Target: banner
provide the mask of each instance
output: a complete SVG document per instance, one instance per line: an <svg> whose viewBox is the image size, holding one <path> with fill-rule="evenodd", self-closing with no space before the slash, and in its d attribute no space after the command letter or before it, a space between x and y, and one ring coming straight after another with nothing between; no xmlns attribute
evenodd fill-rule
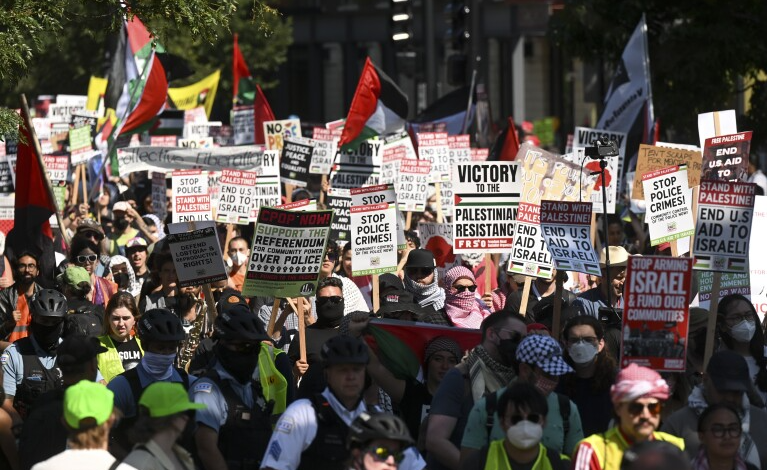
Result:
<svg viewBox="0 0 767 470"><path fill-rule="evenodd" d="M686 166L677 166L646 173L643 177L643 187L646 201L647 213L645 220L649 225L649 232L652 246L690 236L694 234L694 222L691 208L692 204L688 197L689 192Z"/></svg>
<svg viewBox="0 0 767 470"><path fill-rule="evenodd" d="M591 215L591 202L554 201L543 200L540 207L540 221L542 233L557 269L561 271L575 271L598 276L602 275L599 263L599 259L593 248L590 235Z"/></svg>
<svg viewBox="0 0 767 470"><path fill-rule="evenodd" d="M717 136L706 139L702 157L703 169L701 179L748 182L748 171L750 147L752 132L748 131L730 135Z"/></svg>
<svg viewBox="0 0 767 470"><path fill-rule="evenodd" d="M173 202L173 214L172 219L173 223L211 220L211 207L208 182L208 177L199 170L181 170L172 172Z"/></svg>
<svg viewBox="0 0 767 470"><path fill-rule="evenodd" d="M701 270L725 272L748 273L749 238L752 220L756 185L751 183L743 183L703 180L700 184L697 219L693 250L695 260L694 269Z"/></svg>
<svg viewBox="0 0 767 470"><path fill-rule="evenodd" d="M332 209L334 214L331 225L330 238L342 242L348 242L351 238L351 232L350 211L352 203L350 189L334 188L330 187L326 196L326 205L328 209Z"/></svg>
<svg viewBox="0 0 767 470"><path fill-rule="evenodd" d="M263 122L265 141L266 139L266 148L269 150L282 150L284 142L284 139L290 139L300 137L302 136L300 120L296 119L288 119L286 120L267 121Z"/></svg>
<svg viewBox="0 0 767 470"><path fill-rule="evenodd" d="M325 257L326 246L332 220L332 211L296 212L267 207L261 207L257 218L248 268L242 294L246 296L265 296L279 298L288 298L314 295L321 267Z"/></svg>
<svg viewBox="0 0 767 470"><path fill-rule="evenodd" d="M240 107L235 107L232 111L232 118L231 118L234 141L234 145L240 145L255 144L255 118L253 106L242 106Z"/></svg>
<svg viewBox="0 0 767 470"><path fill-rule="evenodd" d="M174 228L172 223L167 239L178 279L178 287L196 286L213 282L224 281L228 279L216 230L213 224L200 229L190 231L186 222Z"/></svg>
<svg viewBox="0 0 767 470"><path fill-rule="evenodd" d="M669 167L687 165L688 187L691 188L700 184L702 168L702 159L701 152L687 149L653 146L641 144L639 148L633 190L632 198L641 200L645 198L642 182L642 177L647 173Z"/></svg>
<svg viewBox="0 0 767 470"><path fill-rule="evenodd" d="M193 84L187 86L174 88L168 88L168 96L173 105L176 109L185 110L192 109L200 106L204 107L207 117L210 117L220 78L220 69L212 74Z"/></svg>
<svg viewBox="0 0 767 470"><path fill-rule="evenodd" d="M454 253L498 253L511 251L514 231L513 223L523 186L519 164L514 162L457 163L453 176L453 186L455 193L455 201L453 229Z"/></svg>
<svg viewBox="0 0 767 470"><path fill-rule="evenodd" d="M300 187L307 187L309 178L309 171L314 145L314 141L311 139L293 137L284 139L280 162L280 178L283 183Z"/></svg>
<svg viewBox="0 0 767 470"><path fill-rule="evenodd" d="M250 221L256 221L257 217L258 209L265 206L273 207L282 203L279 161L279 151L275 150L267 150L263 152L262 158L256 170L257 178L255 189L253 207L251 212Z"/></svg>
<svg viewBox="0 0 767 470"><path fill-rule="evenodd" d="M507 272L514 274L522 274L528 276L551 279L553 275L553 262L546 243L542 235L540 223L540 206L521 202L519 206L515 223L513 246L510 256Z"/></svg>
<svg viewBox="0 0 767 470"><path fill-rule="evenodd" d="M419 160L428 160L431 164L431 172L429 176L429 182L446 182L450 181L451 173L450 174L451 164L448 143L447 139L448 135L446 132L426 132L417 134Z"/></svg>
<svg viewBox="0 0 767 470"><path fill-rule="evenodd" d="M686 349L688 333L689 313L688 306L691 282L691 259L653 256L648 257L632 256L628 261L625 283L625 299L620 368L624 368L633 363L658 371L673 372L684 372L686 367Z"/></svg>
<svg viewBox="0 0 767 470"><path fill-rule="evenodd" d="M352 277L394 272L397 270L397 255L396 232L397 219L395 205L384 202L357 206L352 204L351 213L352 251ZM363 194L368 188L351 189L352 198L359 194Z"/></svg>
<svg viewBox="0 0 767 470"><path fill-rule="evenodd" d="M158 216L161 221L164 221L167 214L167 189L166 174L161 172L151 172L152 192L152 206L154 214Z"/></svg>
<svg viewBox="0 0 767 470"><path fill-rule="evenodd" d="M216 221L220 223L230 223L244 225L248 225L250 215L255 197L257 182L257 177L256 172L224 169L218 182L219 192L218 204L216 214Z"/></svg>
<svg viewBox="0 0 767 470"><path fill-rule="evenodd" d="M132 173L141 171L168 172L180 169L197 169L209 171L220 171L226 168L256 171L261 164L263 156L263 147L257 146L223 147L204 149L187 149L163 147L138 146L138 147L118 149L117 157L120 176L127 176Z"/></svg>

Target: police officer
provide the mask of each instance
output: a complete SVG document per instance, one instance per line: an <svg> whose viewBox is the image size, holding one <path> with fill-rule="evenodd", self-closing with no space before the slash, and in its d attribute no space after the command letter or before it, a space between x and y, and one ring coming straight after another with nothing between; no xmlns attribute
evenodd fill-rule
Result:
<svg viewBox="0 0 767 470"><path fill-rule="evenodd" d="M215 359L211 369L195 383L192 389L193 402L208 405L196 413L197 428L195 437L199 458L205 469L258 469L261 460L272 433L272 424L292 399L292 387L289 383L291 370L290 361L282 350L262 342L268 338L256 315L243 305L236 305L217 317L214 324L214 335L217 342L213 348Z"/></svg>
<svg viewBox="0 0 767 470"><path fill-rule="evenodd" d="M261 468L277 470L309 469L314 470L343 470L351 452L345 446L350 424L368 409L362 398L365 385L365 372L369 357L367 348L359 339L349 336L337 336L328 340L323 346L321 353L324 366L327 385L323 392L308 399L300 399L291 404L279 419L263 459ZM400 467L404 469L422 469L426 464L413 447L408 447L405 459Z"/></svg>
<svg viewBox="0 0 767 470"><path fill-rule="evenodd" d="M56 367L56 351L61 339L64 326L64 319L68 310L66 298L62 293L51 289L42 289L30 301L31 322L30 327L31 335L18 340L7 348L0 359L3 365L3 387L6 397L2 407L11 415L14 425L19 425L26 416L27 411L37 397L46 392L62 387L61 373Z"/></svg>
<svg viewBox="0 0 767 470"><path fill-rule="evenodd" d="M143 315L137 325L138 335L145 353L137 366L122 373L111 380L107 386L114 394L115 405L124 414L118 426L112 434L114 440L123 449L112 447L113 452L130 451L130 444L125 433L134 423L137 415L137 404L143 390L152 383L160 381L181 383L189 390L189 384L195 380L184 371L174 367L178 347L185 338L181 320L168 309L151 309Z"/></svg>
<svg viewBox="0 0 767 470"><path fill-rule="evenodd" d="M347 447L350 452L350 460L346 468L357 470L367 470L395 468L404 459L404 450L414 444L405 422L397 416L383 413L363 413L350 425L347 441Z"/></svg>

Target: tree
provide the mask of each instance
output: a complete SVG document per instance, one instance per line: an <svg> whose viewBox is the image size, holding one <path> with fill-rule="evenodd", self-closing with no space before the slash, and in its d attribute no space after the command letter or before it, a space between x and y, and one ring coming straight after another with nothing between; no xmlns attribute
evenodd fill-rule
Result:
<svg viewBox="0 0 767 470"><path fill-rule="evenodd" d="M763 102L766 94L764 78L759 72L767 69L767 45L763 38L763 26L767 20L767 3L760 0L743 0L739 2L718 2L714 0L677 0L673 2L662 0L572 0L551 19L549 36L568 53L589 62L614 65L619 61L624 47L642 14L646 13L655 115L661 120L662 128L675 131L675 140L690 143L698 142L697 113L733 108L735 95L753 88L750 101L752 108L746 116L739 116L739 129L754 131L754 146L767 144L767 111ZM611 80L608 73L605 84Z"/></svg>
<svg viewBox="0 0 767 470"><path fill-rule="evenodd" d="M230 29L251 30L254 38L240 41L251 47L261 66L255 69L266 76L284 60L292 32L290 22L282 19L280 13L261 0L146 0L125 2L120 0L4 0L0 16L0 105L18 108L18 93L31 95L65 93L83 94L91 75L103 75L107 65L104 58L108 40L120 29L124 15L136 14L168 49L184 57L200 70L198 78L217 68L226 66L231 59L231 43L227 52L217 48L231 41ZM0 108L0 135L15 136L20 119L12 109ZM262 46L270 56L258 57Z"/></svg>

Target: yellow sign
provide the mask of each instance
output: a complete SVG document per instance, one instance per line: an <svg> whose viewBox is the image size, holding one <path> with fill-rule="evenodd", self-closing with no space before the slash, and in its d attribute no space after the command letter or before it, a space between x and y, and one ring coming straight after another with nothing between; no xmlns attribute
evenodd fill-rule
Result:
<svg viewBox="0 0 767 470"><path fill-rule="evenodd" d="M168 89L168 95L176 109L183 110L193 109L202 105L205 109L207 117L210 118L212 108L220 77L220 70L217 71L196 83L183 87Z"/></svg>
<svg viewBox="0 0 767 470"><path fill-rule="evenodd" d="M103 115L104 101L104 96L106 92L108 80L105 78L90 76L86 106L86 110L93 111L100 111L99 116Z"/></svg>

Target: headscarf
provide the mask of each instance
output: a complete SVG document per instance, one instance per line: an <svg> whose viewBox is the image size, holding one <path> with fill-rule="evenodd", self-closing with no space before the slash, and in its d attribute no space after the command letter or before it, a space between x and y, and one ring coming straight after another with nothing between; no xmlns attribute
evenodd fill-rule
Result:
<svg viewBox="0 0 767 470"><path fill-rule="evenodd" d="M478 329L483 319L491 313L484 303L478 298L476 292L471 292L468 290L461 292L453 292L452 286L458 280L463 278L470 279L476 286L476 281L474 275L471 270L463 266L457 266L452 268L446 273L445 280L445 301L446 313L456 327Z"/></svg>
<svg viewBox="0 0 767 470"><path fill-rule="evenodd" d="M445 351L451 354L455 357L456 362L460 361L462 356L462 352L458 343L454 340L446 336L438 336L431 340L426 347L424 355L424 364L427 364L433 355L438 352Z"/></svg>
<svg viewBox="0 0 767 470"><path fill-rule="evenodd" d="M630 402L642 397L655 398L666 401L670 395L670 390L668 385L664 379L654 370L631 363L629 366L621 370L617 375L615 384L610 388L612 402L616 404L624 402Z"/></svg>
<svg viewBox="0 0 767 470"><path fill-rule="evenodd" d="M439 287L438 278L438 272L436 268L434 270L434 278L432 283L427 285L422 284L415 281L410 278L405 269L404 281L406 290L412 293L415 301L422 307L432 307L436 310L441 310L445 303L445 292Z"/></svg>
<svg viewBox="0 0 767 470"><path fill-rule="evenodd" d="M112 256L108 264L108 268L111 270L114 265L120 264L124 264L126 265L130 283L128 289L125 290L137 299L139 295L141 290L141 284L137 282L133 268L129 261L126 257L120 255Z"/></svg>
<svg viewBox="0 0 767 470"><path fill-rule="evenodd" d="M156 236L158 241L164 238L165 236L164 224L162 222L159 217L154 214L146 214L141 217L143 218L147 218L151 220L157 228Z"/></svg>

